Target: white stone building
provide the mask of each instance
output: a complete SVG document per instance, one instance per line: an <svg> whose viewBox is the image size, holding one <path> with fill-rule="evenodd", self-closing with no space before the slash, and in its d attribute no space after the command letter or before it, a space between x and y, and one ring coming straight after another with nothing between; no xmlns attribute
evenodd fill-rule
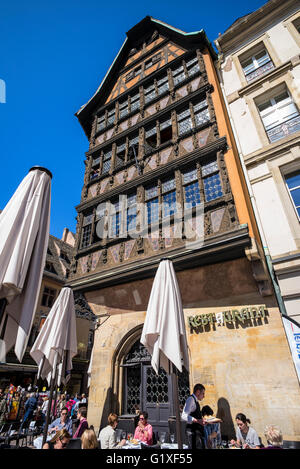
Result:
<svg viewBox="0 0 300 469"><path fill-rule="evenodd" d="M272 263L280 289L283 302L282 311L300 323L300 3L296 0L270 0L259 9L235 21L215 42L220 55L218 68L222 89L242 163L244 168L253 205L260 228L260 232L267 257Z"/></svg>

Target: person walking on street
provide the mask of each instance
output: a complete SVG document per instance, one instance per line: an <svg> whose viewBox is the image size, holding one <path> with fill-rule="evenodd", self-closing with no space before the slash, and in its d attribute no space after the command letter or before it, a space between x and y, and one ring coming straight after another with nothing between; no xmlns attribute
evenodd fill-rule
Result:
<svg viewBox="0 0 300 469"><path fill-rule="evenodd" d="M31 393L29 399L28 398L25 404L25 413L20 429L23 429L24 425L27 421L32 419L34 411L37 407L37 400L35 396L35 393Z"/></svg>
<svg viewBox="0 0 300 469"><path fill-rule="evenodd" d="M194 386L193 393L191 396L189 396L185 404L181 417L183 421L187 422L186 429L186 433L188 444L189 449L205 449L205 440L204 427L206 423L202 416L200 405L198 401L203 400L205 395L205 387L199 383Z"/></svg>

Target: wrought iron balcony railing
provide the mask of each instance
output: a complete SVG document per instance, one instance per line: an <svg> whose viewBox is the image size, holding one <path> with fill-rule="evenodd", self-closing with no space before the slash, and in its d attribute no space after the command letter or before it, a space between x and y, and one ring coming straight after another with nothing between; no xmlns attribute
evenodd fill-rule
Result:
<svg viewBox="0 0 300 469"><path fill-rule="evenodd" d="M297 115L291 119L286 121L267 131L268 136L271 143L272 143L287 136L292 134L298 131L300 131L300 115Z"/></svg>
<svg viewBox="0 0 300 469"><path fill-rule="evenodd" d="M247 82L250 83L258 78L263 75L264 75L274 68L274 65L272 61L271 60L257 68L253 71L248 73L249 74L245 74Z"/></svg>

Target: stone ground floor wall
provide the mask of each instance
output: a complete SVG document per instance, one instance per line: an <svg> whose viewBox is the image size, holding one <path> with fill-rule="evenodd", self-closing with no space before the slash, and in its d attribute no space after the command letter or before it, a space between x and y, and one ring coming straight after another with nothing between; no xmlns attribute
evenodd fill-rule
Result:
<svg viewBox="0 0 300 469"><path fill-rule="evenodd" d="M300 401L299 384L278 308L273 297L261 297L252 276L248 261L244 258L233 261L178 272L177 277L182 296L190 360L190 387L200 381L206 388L206 396L201 405L210 405L223 421L222 432L228 435L234 434L235 415L239 412L246 414L263 440L264 427L268 424L278 424L286 439L300 440ZM89 398L88 422L97 429L105 425L108 413L112 411L122 412L123 387L121 362L130 347L140 336L146 313L147 305L153 279L147 279L87 293L86 298L96 315L107 311L111 316L96 330Z"/></svg>

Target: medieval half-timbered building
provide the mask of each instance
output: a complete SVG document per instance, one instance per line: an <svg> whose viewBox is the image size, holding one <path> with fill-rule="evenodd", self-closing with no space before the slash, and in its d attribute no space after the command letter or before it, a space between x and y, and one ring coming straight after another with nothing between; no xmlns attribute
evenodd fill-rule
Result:
<svg viewBox="0 0 300 469"><path fill-rule="evenodd" d="M90 385L88 422L98 429L106 425L108 412L117 412L123 420L131 420L139 409L148 411L150 421L156 430L167 428L169 418L174 415L170 378L163 371L157 376L151 368L149 355L139 342L154 276L162 257L172 260L180 287L185 317L191 368L179 376L179 398L182 406L194 383L201 382L206 386L206 401L223 420L223 432L232 437L234 416L239 412L250 413L260 433L268 419L278 422L289 409L285 401L286 383L290 383L292 392L296 392L297 380L265 260L251 205L214 66L216 55L203 30L192 33L187 33L147 16L128 32L122 47L95 94L76 114L89 142L85 163L84 183L78 211L75 255L72 263L69 285L85 299L98 320L95 332ZM277 391L270 404L268 400L275 386ZM277 365L281 370L280 374L275 373ZM255 396L256 407L250 398Z"/></svg>

